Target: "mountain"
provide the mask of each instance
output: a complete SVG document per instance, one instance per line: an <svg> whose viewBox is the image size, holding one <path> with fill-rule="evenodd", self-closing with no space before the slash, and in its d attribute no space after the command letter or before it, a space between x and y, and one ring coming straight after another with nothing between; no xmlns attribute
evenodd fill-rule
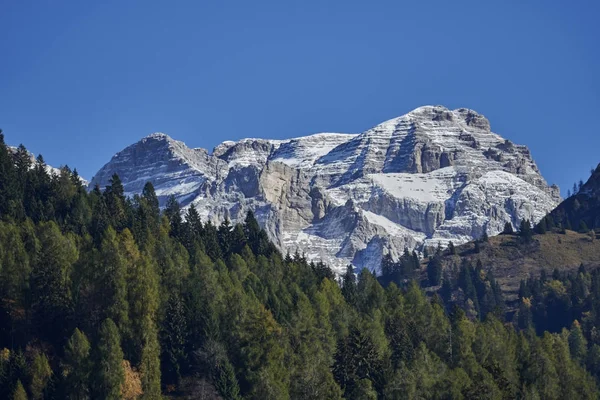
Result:
<svg viewBox="0 0 600 400"><path fill-rule="evenodd" d="M47 173L51 176L59 176L61 172L61 168L57 168L47 164L45 164L45 169ZM31 165L34 166L36 165L38 161L35 155L27 150L27 153L31 161ZM18 147L11 146L7 146L8 151L14 155L19 151ZM83 185L89 185L88 181L81 177L78 177Z"/></svg>
<svg viewBox="0 0 600 400"><path fill-rule="evenodd" d="M585 184L579 189L577 193L566 199L555 209L551 212L550 216L555 223L559 223L565 227L571 227L574 229L600 229L600 163Z"/></svg>
<svg viewBox="0 0 600 400"><path fill-rule="evenodd" d="M413 249L466 242L484 234L493 235L499 233L508 221L517 227L521 218L537 222L560 202L558 187L548 185L541 175L526 146L514 144L491 131L489 122L484 116L465 108L450 110L441 106L424 106L402 116L382 123L360 134L325 133L285 140L250 139L223 142L210 153L203 149L192 149L162 133L153 134L117 153L92 179L90 186L106 187L114 173L119 174L128 195L140 193L145 182L152 181L162 206L171 194L186 207L193 203L202 216L217 223L227 218L235 222L243 219L248 210L252 210L275 244L284 251L304 253L309 260L322 259L339 272L350 262L357 267L377 268L386 252L397 259L404 248Z"/></svg>

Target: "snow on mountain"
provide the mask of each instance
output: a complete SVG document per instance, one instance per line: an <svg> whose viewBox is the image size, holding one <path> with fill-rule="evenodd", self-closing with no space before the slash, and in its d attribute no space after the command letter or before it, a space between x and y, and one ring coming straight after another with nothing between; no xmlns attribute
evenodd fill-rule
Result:
<svg viewBox="0 0 600 400"><path fill-rule="evenodd" d="M45 164L45 169L48 174L52 176L59 176L61 173L61 169ZM29 157L31 160L32 168L37 162L37 160L34 154L30 152L28 152ZM83 177L79 177L80 182L81 181L82 186L88 186L89 182L85 179ZM17 153L18 149L17 147L12 146L8 146L8 150L12 152L13 153Z"/></svg>
<svg viewBox="0 0 600 400"><path fill-rule="evenodd" d="M235 222L242 220L248 210L252 210L275 243L284 251L305 253L308 259L323 259L340 272L349 262L358 267L378 268L383 254L390 253L396 259L405 248L421 250L425 246L447 245L450 240L457 244L479 237L485 232L490 235L499 233L507 221L517 225L522 218L538 221L560 201L558 187L546 185L527 147L515 144L491 132L488 120L473 110L465 109L452 110L439 106L423 106L405 115L382 123L360 134L324 133L287 140L248 139L223 142L210 153L203 149L192 149L164 134L153 134L119 152L93 178L91 185L106 186L114 173L119 174L128 194L140 193L146 181L152 181L162 205L173 194L185 206L194 203L203 217L218 223L226 217Z"/></svg>

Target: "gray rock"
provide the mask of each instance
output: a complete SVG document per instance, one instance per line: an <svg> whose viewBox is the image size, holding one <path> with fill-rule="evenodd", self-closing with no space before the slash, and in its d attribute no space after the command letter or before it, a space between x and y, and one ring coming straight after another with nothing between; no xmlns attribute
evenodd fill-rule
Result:
<svg viewBox="0 0 600 400"><path fill-rule="evenodd" d="M163 134L153 134L121 151L95 175L90 185L106 186L113 173L118 173L129 195L139 193L147 180L153 183L162 206L170 195L175 195L184 206L194 203L203 217L217 223L227 217L234 222L242 222L248 210L253 210L260 223L283 252L304 253L308 259L322 259L341 273L349 262L360 268L378 269L383 255L390 253L395 259L407 248L421 250L425 246L447 245L451 241L458 244L480 237L484 231L490 236L499 233L508 221L517 227L522 218L538 221L560 201L558 186L547 186L526 146L514 144L491 132L489 120L470 109L450 110L440 106L424 106L400 117L382 123L360 134L343 134L327 133L287 140L246 139L236 142L225 142L215 148L211 154L202 149L191 149Z"/></svg>

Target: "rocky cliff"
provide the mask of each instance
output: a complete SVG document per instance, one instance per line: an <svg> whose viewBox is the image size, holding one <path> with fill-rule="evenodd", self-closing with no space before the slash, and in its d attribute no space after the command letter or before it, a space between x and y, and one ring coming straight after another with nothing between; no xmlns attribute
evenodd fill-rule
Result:
<svg viewBox="0 0 600 400"><path fill-rule="evenodd" d="M226 218L239 222L250 208L276 244L284 251L305 253L309 259L323 259L339 271L348 263L361 267L378 268L382 255L389 252L395 259L405 248L421 250L425 246L445 245L451 241L458 244L480 237L485 230L488 235L498 234L508 220L516 226L522 218L538 221L560 202L558 187L546 185L527 147L515 144L490 131L489 120L470 109L450 110L440 106L424 106L400 117L384 122L360 134L325 133L287 140L246 139L236 142L224 142L210 153L203 149L192 149L164 134L153 134L119 152L93 178L91 185L105 186L114 172L120 175L128 195L139 193L146 181L152 181L162 204L172 194L185 206L194 203L203 217L217 223Z"/></svg>

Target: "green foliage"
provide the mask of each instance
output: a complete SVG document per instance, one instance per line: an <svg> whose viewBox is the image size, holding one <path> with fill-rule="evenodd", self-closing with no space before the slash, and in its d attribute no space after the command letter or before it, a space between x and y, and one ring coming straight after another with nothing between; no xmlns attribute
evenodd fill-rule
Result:
<svg viewBox="0 0 600 400"><path fill-rule="evenodd" d="M118 329L112 320L106 319L100 327L99 336L96 352L95 378L94 391L98 398L114 400L120 399L121 393L121 386L124 382L125 377L122 364L123 358L123 354L120 343L120 337Z"/></svg>
<svg viewBox="0 0 600 400"><path fill-rule="evenodd" d="M434 257L427 263L427 275L430 285L435 286L439 285L441 281L442 275L442 265L441 261L439 257Z"/></svg>
<svg viewBox="0 0 600 400"><path fill-rule="evenodd" d="M45 354L41 353L37 353L34 357L30 369L30 391L32 399L36 400L43 398L44 391L52 374L52 370L50 367L49 362Z"/></svg>
<svg viewBox="0 0 600 400"><path fill-rule="evenodd" d="M459 264L442 270L440 246L423 270L417 253L406 250L397 258L385 256L382 265L356 272L351 265L339 278L323 262L310 262L301 254L281 256L251 211L240 225L225 221L218 226L202 220L192 204L183 217L177 199L169 198L162 213L152 183L145 184L142 194L129 200L117 175L103 191L98 187L87 193L75 171L65 166L57 176L48 175L41 157L34 164L23 147L13 154L0 145L0 398L28 398L23 383L32 398L117 399L124 397L126 370L130 392L148 399L192 396L201 393L226 399L263 399L492 398L597 398L600 369L600 271L583 268L571 276L559 272L522 282L514 320L506 322L505 302L491 270L480 262ZM534 229L524 221L518 234L527 242ZM547 217L537 231L554 228L553 218ZM440 287L438 296L430 286L425 293L417 282ZM457 253L450 243L449 254Z"/></svg>
<svg viewBox="0 0 600 400"><path fill-rule="evenodd" d="M73 334L65 346L64 357L62 367L67 391L66 396L70 399L75 399L80 400L89 398L89 387L92 362L90 355L91 347L87 338L83 332L76 328Z"/></svg>
<svg viewBox="0 0 600 400"><path fill-rule="evenodd" d="M12 397L13 400L28 400L27 394L20 380L18 380Z"/></svg>
<svg viewBox="0 0 600 400"><path fill-rule="evenodd" d="M532 241L533 235L533 230L531 224L532 223L528 220L523 219L520 226L519 231L519 236L524 243L529 243Z"/></svg>
<svg viewBox="0 0 600 400"><path fill-rule="evenodd" d="M155 400L161 399L161 382L160 359L160 351L156 328L150 316L146 316L143 326L143 344L141 356L140 369L142 388L143 392L142 399Z"/></svg>

